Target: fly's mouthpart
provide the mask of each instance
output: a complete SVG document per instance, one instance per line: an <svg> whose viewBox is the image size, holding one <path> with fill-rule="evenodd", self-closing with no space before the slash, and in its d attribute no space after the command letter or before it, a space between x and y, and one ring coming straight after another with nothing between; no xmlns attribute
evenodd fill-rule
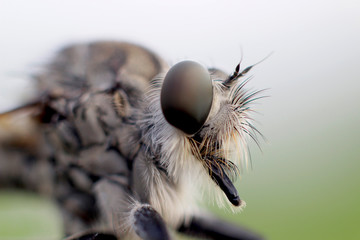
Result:
<svg viewBox="0 0 360 240"><path fill-rule="evenodd" d="M195 135L194 138L189 138L191 145L191 149L195 157L202 162L203 165L212 180L218 185L225 195L231 204L236 207L241 206L241 201L238 193L233 183L236 179L239 174L239 170L237 166L232 162L220 156L224 154L221 153L221 148L219 148L219 144L215 139L215 143L210 137L205 140L200 140L199 135Z"/></svg>
<svg viewBox="0 0 360 240"><path fill-rule="evenodd" d="M211 160L207 163L209 174L212 179L220 188L226 196L230 203L237 207L241 205L241 201L238 192L233 183L233 180L230 179L224 168L224 166L229 167L226 163L224 164L225 161L217 161Z"/></svg>
<svg viewBox="0 0 360 240"><path fill-rule="evenodd" d="M205 167L211 172L212 166L215 165L221 167L221 175L223 175L223 172L230 177L231 180L234 181L236 180L240 173L240 171L235 163L225 158L226 154L220 146L222 145L216 140L209 137L204 140L198 141L200 136L196 135L188 138L190 142L192 154L199 160L203 161Z"/></svg>
<svg viewBox="0 0 360 240"><path fill-rule="evenodd" d="M215 100L222 101L218 104L214 104L214 108L218 105L218 109L211 113L207 122L195 135L189 138L192 148L192 153L196 158L202 162L211 179L218 185L231 204L236 207L244 204L239 195L233 183L240 174L240 170L248 167L250 160L250 156L248 146L248 139L251 139L259 146L258 136L264 137L256 128L253 124L250 114L255 111L249 107L253 102L264 97L262 94L264 90L256 91L249 91L244 89L245 85L252 79L249 78L237 83L227 90L222 88L222 83L218 81L214 82L215 96ZM220 96L226 96L223 100Z"/></svg>

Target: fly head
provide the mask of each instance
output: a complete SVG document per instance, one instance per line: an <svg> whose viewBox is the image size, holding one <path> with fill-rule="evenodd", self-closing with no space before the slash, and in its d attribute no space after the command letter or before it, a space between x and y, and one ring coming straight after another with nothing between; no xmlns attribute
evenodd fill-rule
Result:
<svg viewBox="0 0 360 240"><path fill-rule="evenodd" d="M239 169L248 163L248 150L247 141L249 137L257 141L257 135L261 135L253 125L249 114L252 110L249 106L254 100L259 99L259 94L263 91L248 91L244 87L250 78L243 78L253 66L248 67L241 71L239 64L232 75L222 78L217 74L212 74L216 69L207 70L198 63L190 61L183 61L170 68L163 81L161 93L161 106L163 114L168 123L184 133L191 146L191 154L203 164L209 176L221 189L231 204L239 207L242 203L238 193L233 183L239 173Z"/></svg>

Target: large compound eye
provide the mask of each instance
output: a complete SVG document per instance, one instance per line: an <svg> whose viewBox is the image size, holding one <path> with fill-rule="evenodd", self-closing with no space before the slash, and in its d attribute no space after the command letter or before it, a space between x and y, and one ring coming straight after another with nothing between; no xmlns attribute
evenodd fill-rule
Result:
<svg viewBox="0 0 360 240"><path fill-rule="evenodd" d="M202 127L208 116L211 108L213 97L213 90L212 83L209 72L201 65L192 61L183 61L173 66L166 75L164 80L161 92L161 107L166 120L172 125L177 128L188 134L194 134Z"/></svg>

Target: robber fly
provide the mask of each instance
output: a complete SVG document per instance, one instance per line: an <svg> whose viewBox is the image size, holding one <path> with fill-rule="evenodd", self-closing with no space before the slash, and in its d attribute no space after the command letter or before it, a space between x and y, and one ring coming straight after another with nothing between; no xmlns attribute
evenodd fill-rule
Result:
<svg viewBox="0 0 360 240"><path fill-rule="evenodd" d="M0 187L20 187L53 197L62 211L67 239L95 240L116 239L172 239L173 230L194 236L215 239L263 239L255 233L223 221L201 211L196 204L203 195L203 190L213 190L219 205L226 204L231 205L233 209L240 209L245 205L233 184L234 179L247 160L247 139L256 138L257 131L251 122L249 105L258 98L261 91L249 92L244 87L248 80L244 76L254 65L240 71L240 63L232 74L228 75L217 69L207 69L194 61L181 61L170 68L160 57L148 50L130 43L116 42L96 42L96 43L72 45L61 50L39 75L35 76L39 96L25 105L0 115Z"/></svg>

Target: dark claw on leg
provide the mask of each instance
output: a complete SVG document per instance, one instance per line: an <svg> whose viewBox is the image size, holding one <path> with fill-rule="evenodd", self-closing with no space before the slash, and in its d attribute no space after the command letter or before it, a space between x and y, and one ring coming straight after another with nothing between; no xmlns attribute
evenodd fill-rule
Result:
<svg viewBox="0 0 360 240"><path fill-rule="evenodd" d="M143 206L137 209L134 214L135 221L134 222L135 231L142 239L151 240L167 240L171 239L164 222L160 216L153 208L148 205L143 205Z"/></svg>

